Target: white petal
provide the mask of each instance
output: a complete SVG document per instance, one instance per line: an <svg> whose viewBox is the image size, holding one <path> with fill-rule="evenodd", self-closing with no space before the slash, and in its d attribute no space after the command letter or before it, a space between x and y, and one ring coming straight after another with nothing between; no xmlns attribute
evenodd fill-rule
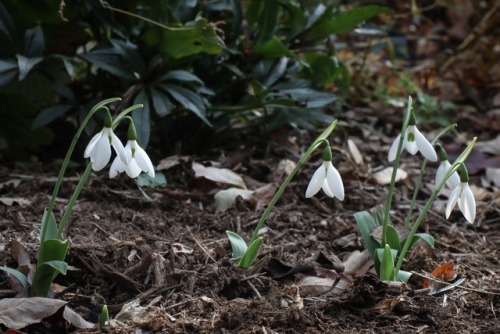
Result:
<svg viewBox="0 0 500 334"><path fill-rule="evenodd" d="M334 198L335 196L333 192L331 191L329 187L326 179L325 179L322 185L322 188L325 193L328 197Z"/></svg>
<svg viewBox="0 0 500 334"><path fill-rule="evenodd" d="M141 170L137 164L137 163L134 157L128 163L126 168L125 170L127 174L130 178L134 178L138 177L141 172Z"/></svg>
<svg viewBox="0 0 500 334"><path fill-rule="evenodd" d="M315 172L312 177L307 187L305 197L309 198L315 195L322 187L324 181L326 177L326 170L324 164L322 164Z"/></svg>
<svg viewBox="0 0 500 334"><path fill-rule="evenodd" d="M435 185L438 186L443 180L445 176L448 169L447 165L445 164L449 161L442 161L436 172L435 181Z"/></svg>
<svg viewBox="0 0 500 334"><path fill-rule="evenodd" d="M462 189L462 188L460 185L454 189L450 195L449 199L448 200L446 208L445 213L446 218L448 219L451 213L451 212L457 203L458 200Z"/></svg>
<svg viewBox="0 0 500 334"><path fill-rule="evenodd" d="M110 168L109 173L109 177L112 178L116 177L117 175L125 170L126 166L119 157L116 157L113 162Z"/></svg>
<svg viewBox="0 0 500 334"><path fill-rule="evenodd" d="M338 199L342 201L343 200L345 195L344 192L344 188L343 183L341 177L339 173L333 165L331 161L329 161L328 164L326 179L329 188Z"/></svg>
<svg viewBox="0 0 500 334"><path fill-rule="evenodd" d="M401 136L402 135L398 135L393 143L390 148L388 155L388 161L391 162L395 160L397 154L397 150ZM404 146L403 147L404 149Z"/></svg>
<svg viewBox="0 0 500 334"><path fill-rule="evenodd" d="M95 145L102 135L102 129L100 132L93 136L86 148L84 152L84 158L89 158L93 149L94 149Z"/></svg>
<svg viewBox="0 0 500 334"><path fill-rule="evenodd" d="M418 149L426 159L433 162L437 161L437 155L432 145L419 130L416 127L414 128L415 138Z"/></svg>
<svg viewBox="0 0 500 334"><path fill-rule="evenodd" d="M154 167L149 157L145 151L138 145L136 145L135 158L139 167L140 167L142 171L147 172L150 177L154 178L155 174Z"/></svg>
<svg viewBox="0 0 500 334"><path fill-rule="evenodd" d="M109 161L111 156L111 149L109 143L109 139L104 135L100 137L91 153L90 158L92 163L92 167L94 171L99 171L105 167Z"/></svg>
<svg viewBox="0 0 500 334"><path fill-rule="evenodd" d="M418 151L418 147L416 141L417 140L410 141L408 140L408 136L413 133L413 137L415 137L415 133L416 127L411 125L409 126L408 126L405 137L404 146L409 153L413 155L415 155Z"/></svg>
<svg viewBox="0 0 500 334"><path fill-rule="evenodd" d="M450 189L454 189L455 187L459 186L461 182L460 179L460 178L457 172L455 172L448 178L447 183L447 184Z"/></svg>
<svg viewBox="0 0 500 334"><path fill-rule="evenodd" d="M476 213L476 205L474 197L472 192L468 184L466 184L463 188L460 200L461 211L468 222L472 224L474 221Z"/></svg>
<svg viewBox="0 0 500 334"><path fill-rule="evenodd" d="M113 147L118 156L122 161L125 165L128 161L127 157L125 153L125 149L122 143L119 138L115 135L113 131L110 129L110 133L109 134L111 137L111 144Z"/></svg>

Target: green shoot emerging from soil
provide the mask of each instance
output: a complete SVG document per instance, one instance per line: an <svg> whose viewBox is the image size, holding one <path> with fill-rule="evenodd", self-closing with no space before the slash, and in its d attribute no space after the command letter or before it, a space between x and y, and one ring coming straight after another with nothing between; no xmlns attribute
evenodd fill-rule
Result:
<svg viewBox="0 0 500 334"><path fill-rule="evenodd" d="M134 105L124 110L113 120L109 110L105 105L121 100L120 98L112 98L100 102L93 107L80 126L71 143L64 160L48 205L43 214L40 235L40 243L36 268L31 284L27 275L17 270L2 266L0 269L12 274L23 286L30 296L46 297L51 295L51 284L58 274L66 275L68 265L65 260L69 245L69 240L63 240L62 235L67 227L68 221L75 203L92 170L100 171L109 163L111 155L111 146L115 150L117 157L110 168L110 176L112 177L125 170L130 177L137 177L141 171L154 175L154 170L148 155L135 143L136 135L132 119L126 115L143 106L139 104ZM90 162L84 172L64 211L62 218L58 224L53 212L56 200L70 159L77 142L88 121L100 110L104 110L104 125L101 131L93 137L85 150L84 157L90 158ZM113 131L124 118L130 121L127 146L125 148Z"/></svg>
<svg viewBox="0 0 500 334"><path fill-rule="evenodd" d="M374 262L376 271L382 281L407 281L411 274L406 271L400 270L407 252L418 240L422 240L432 246L434 245L434 238L426 233L416 233L419 227L433 203L445 185L453 190L446 209L446 217L448 218L453 207L458 203L460 209L471 224L475 216L475 201L467 182L468 178L464 162L471 152L476 141L476 137L451 165L448 161L442 145L435 144L440 137L456 125L451 125L444 129L430 142L420 133L416 126L415 117L412 110L412 100L410 96L401 132L391 147L389 153L388 160L394 163L386 204L380 208L374 209L373 215L366 211L356 212L354 216L364 240L366 248ZM419 187L425 171L426 161L423 161L421 170L411 202L409 211L405 219L405 227L412 228L406 237L402 237L396 228L390 221L390 210L393 197L397 171L400 165L403 148L413 155L420 151L427 160L438 161L434 148L438 149L439 159L441 163L436 176L436 187L412 225L411 222ZM382 230L382 237L380 243L372 237L373 231L381 226ZM461 172L460 183L457 183L457 177L456 173L459 168Z"/></svg>

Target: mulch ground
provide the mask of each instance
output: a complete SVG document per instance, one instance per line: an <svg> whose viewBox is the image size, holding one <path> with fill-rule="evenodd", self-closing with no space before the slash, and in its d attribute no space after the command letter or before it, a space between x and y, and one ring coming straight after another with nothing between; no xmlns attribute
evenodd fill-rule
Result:
<svg viewBox="0 0 500 334"><path fill-rule="evenodd" d="M212 207L214 191L224 186L194 176L190 163L215 161L241 175L253 189L266 184L279 185L284 175L277 170L281 160L296 161L311 139L309 134L292 130L284 136L290 145L284 149L283 143L264 144L221 155L180 159L178 164L164 171L168 184L152 188L140 188L125 176L109 181L106 172L92 174L76 205L66 235L72 241L67 261L72 269L55 280L59 287L56 297L68 301L69 306L89 321L96 322L102 305L107 304L113 321L111 326L101 330L112 333L470 333L500 333L500 298L498 284L500 277L500 218L498 206L499 189L481 182L485 171L478 171L470 180L483 192L477 201L478 213L475 225L468 224L457 209L447 221L438 205L428 216L420 228L436 238L435 248L416 247L407 258L403 269L416 272L407 285L381 283L371 271L367 257L362 255L363 243L352 214L384 203L387 188L376 183L372 175L379 167L386 166L386 153L392 139L371 131L369 126L352 136L364 158L363 164L356 164L349 153L345 139L336 135L334 141L334 163L344 180L347 198L342 202L319 195L311 199L304 199L305 188L321 157L320 153L314 155L290 185L267 221L262 233L265 239L261 254L255 266L248 270L240 270L231 262L231 250L224 231L231 230L249 238L262 210L259 204L238 199L234 207L225 212L214 212ZM21 198L27 202L0 205L0 264L16 268L10 249L10 240L19 240L35 260L41 216L53 187L58 168L55 164L45 169L35 168L24 170L3 167L0 172L0 197ZM397 225L401 225L411 197L421 158L405 155L403 167L410 176L397 185L391 220ZM423 278L417 274L427 275L444 262L454 262L457 277L466 279L464 283L439 295L429 295L423 288ZM333 288L324 288L320 269L334 269L350 257L360 262ZM54 213L59 218L83 168L79 166L68 172ZM431 165L424 179L424 185L418 197L419 206L429 196L436 166ZM2 275L0 282L1 298L16 295ZM100 332L69 327L52 327L49 332ZM339 123L341 137L352 132L349 123ZM44 332L44 324L27 327L26 333ZM312 278L314 283L304 284L306 277Z"/></svg>

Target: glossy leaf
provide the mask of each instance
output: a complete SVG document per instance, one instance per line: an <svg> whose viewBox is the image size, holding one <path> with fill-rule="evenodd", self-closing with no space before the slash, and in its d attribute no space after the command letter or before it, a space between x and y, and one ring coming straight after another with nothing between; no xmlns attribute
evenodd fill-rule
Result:
<svg viewBox="0 0 500 334"><path fill-rule="evenodd" d="M0 60L0 73L6 72L18 68L18 63L14 60Z"/></svg>
<svg viewBox="0 0 500 334"><path fill-rule="evenodd" d="M385 238L385 243L389 245L391 249L400 250L400 242L399 238L398 233L395 228L391 225L387 225L385 233L386 240Z"/></svg>
<svg viewBox="0 0 500 334"><path fill-rule="evenodd" d="M169 114L174 107L174 105L166 94L159 90L154 88L150 89L150 94L153 102L153 106L156 113L161 117L163 117Z"/></svg>
<svg viewBox="0 0 500 334"><path fill-rule="evenodd" d="M238 265L240 268L247 269L252 266L252 265L259 254L260 248L263 241L263 237L259 237L253 241L248 248L244 255L239 262Z"/></svg>
<svg viewBox="0 0 500 334"><path fill-rule="evenodd" d="M43 32L41 26L37 26L34 28L26 30L25 34L24 47L24 56L32 58L39 57L43 56L44 47L45 49L45 44Z"/></svg>
<svg viewBox="0 0 500 334"><path fill-rule="evenodd" d="M391 281L393 280L394 270L394 250L392 250L388 244L386 244L383 250L383 254L381 259L380 276L380 280L385 281Z"/></svg>
<svg viewBox="0 0 500 334"><path fill-rule="evenodd" d="M381 245L375 241L371 236L372 231L378 226L379 226L369 213L366 211L362 211L354 214L354 217L361 233L365 244L365 248L367 249L369 254L373 256L377 248Z"/></svg>
<svg viewBox="0 0 500 334"><path fill-rule="evenodd" d="M264 86L270 87L284 75L286 71L288 62L288 58L284 57L282 57L282 58L278 60L263 83Z"/></svg>
<svg viewBox="0 0 500 334"><path fill-rule="evenodd" d="M203 81L197 76L190 72L182 70L174 70L169 72L161 77L160 81L171 80L175 80L183 82L190 82L195 83L200 85L204 85Z"/></svg>
<svg viewBox="0 0 500 334"><path fill-rule="evenodd" d="M180 86L173 84L164 84L160 86L174 99L187 109L193 112L208 125L211 125L206 116L206 110L203 99L197 94L190 90Z"/></svg>
<svg viewBox="0 0 500 334"><path fill-rule="evenodd" d="M123 64L121 59L118 53L112 48L103 49L93 50L90 52L80 55L80 57L86 60L97 67L114 75L121 78L132 81L135 81L136 79L132 72L126 68L125 64Z"/></svg>
<svg viewBox="0 0 500 334"><path fill-rule="evenodd" d="M71 110L74 106L64 104L66 105L55 105L44 109L37 115L33 121L33 125L32 126L34 129L48 124L65 114L67 111Z"/></svg>
<svg viewBox="0 0 500 334"><path fill-rule="evenodd" d="M234 260L240 260L245 254L248 248L246 243L237 233L230 231L226 231L226 234L232 247L233 257Z"/></svg>
<svg viewBox="0 0 500 334"><path fill-rule="evenodd" d="M0 270L2 270L14 276L23 286L27 291L29 287L29 282L27 276L15 269L3 266L0 266Z"/></svg>
<svg viewBox="0 0 500 334"><path fill-rule="evenodd" d="M18 62L19 76L19 81L20 81L24 80L31 70L39 63L44 59L40 57L33 58L29 58L19 54L16 57Z"/></svg>
<svg viewBox="0 0 500 334"><path fill-rule="evenodd" d="M132 111L132 115L137 133L137 139L141 147L145 148L149 142L151 129L151 122L150 117L151 107L149 97L145 89L141 89L135 98L133 104L142 104L143 108Z"/></svg>

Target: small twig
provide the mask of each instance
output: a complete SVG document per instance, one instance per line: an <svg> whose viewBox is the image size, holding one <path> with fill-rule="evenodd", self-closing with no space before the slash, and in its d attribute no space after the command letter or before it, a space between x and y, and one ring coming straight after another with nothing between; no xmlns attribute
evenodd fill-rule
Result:
<svg viewBox="0 0 500 334"><path fill-rule="evenodd" d="M255 287L250 281L247 281L247 283L255 295L256 295L257 299L261 300L263 299L261 295L257 289Z"/></svg>
<svg viewBox="0 0 500 334"><path fill-rule="evenodd" d="M197 239L192 233L190 230L190 234L192 238L195 242L208 257L215 263L217 263L217 261L210 255L208 251Z"/></svg>
<svg viewBox="0 0 500 334"><path fill-rule="evenodd" d="M412 271L411 272L411 273L424 278L446 285L452 285L453 283L446 282L439 279L435 277L424 274L419 273ZM475 292L493 295L500 295L500 293L498 292L493 292L466 287L459 285L455 286L461 289L470 291ZM426 289L419 289L421 290L416 290L415 293L418 291L421 293L420 291Z"/></svg>

